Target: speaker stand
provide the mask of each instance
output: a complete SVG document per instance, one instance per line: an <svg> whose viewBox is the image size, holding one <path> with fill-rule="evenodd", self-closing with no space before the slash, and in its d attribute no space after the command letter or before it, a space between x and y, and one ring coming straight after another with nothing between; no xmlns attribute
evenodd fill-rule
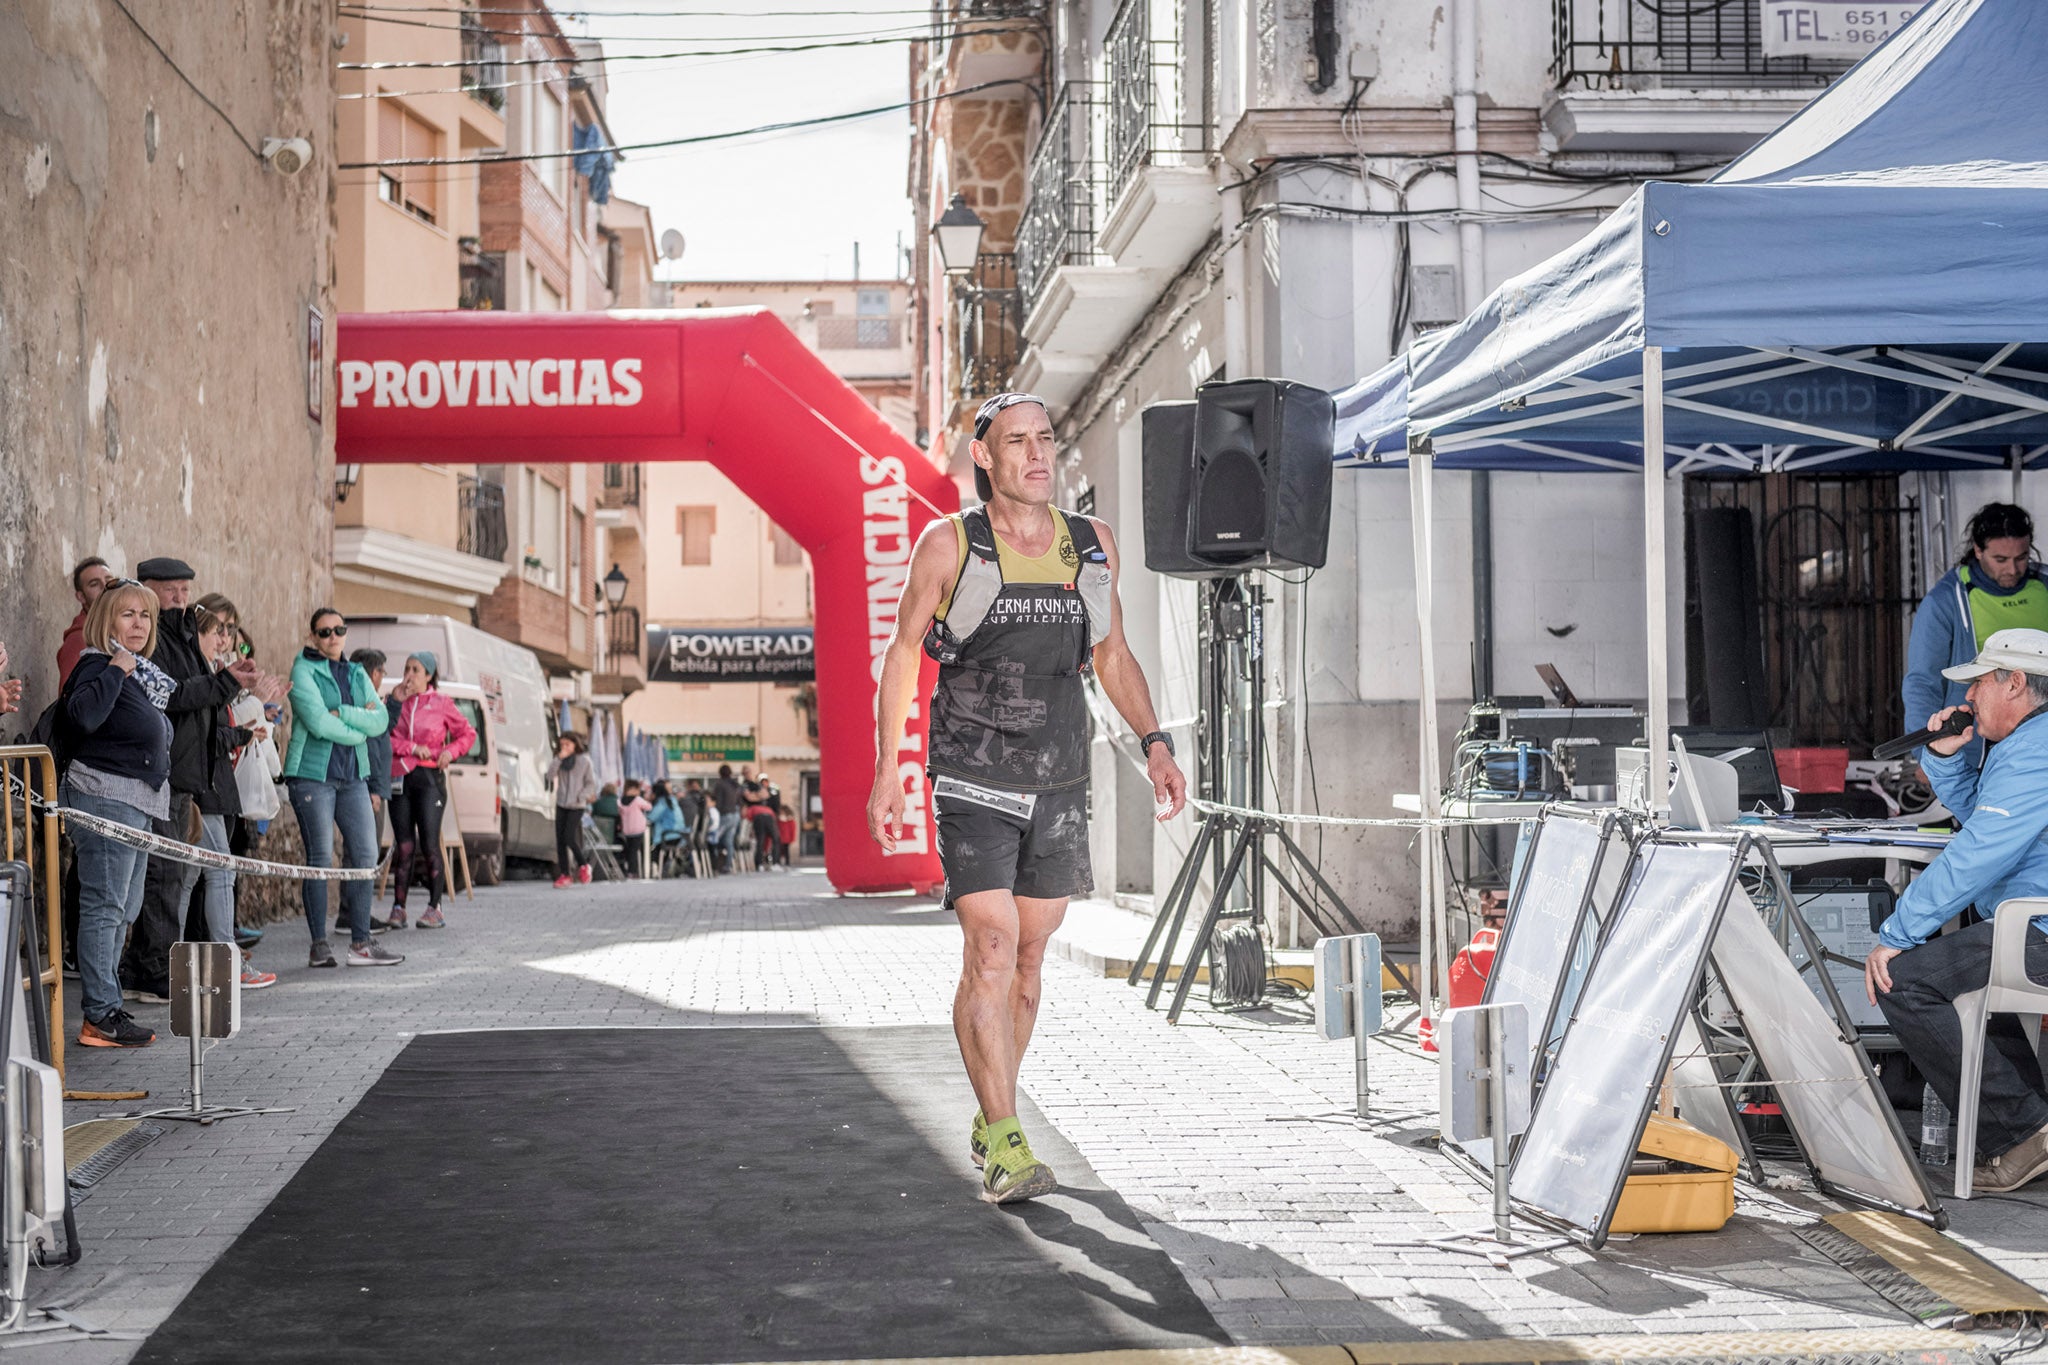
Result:
<svg viewBox="0 0 2048 1365"><path fill-rule="evenodd" d="M1214 887L1182 964L1167 1017L1177 1024L1204 956L1215 974L1214 933L1225 916L1245 918L1263 926L1267 878L1287 895L1321 935L1366 931L1281 822L1268 817L1209 811L1200 815L1198 832L1158 912L1127 982L1135 987L1158 956L1145 1004L1156 1010L1184 923L1208 863ZM1214 803L1258 811L1264 796L1265 740L1261 702L1265 691L1263 613L1265 594L1247 575L1206 581L1202 633L1206 662L1197 759L1201 794ZM1275 839L1327 900L1327 909L1319 909L1269 852L1268 839ZM1232 893L1241 883L1246 894L1242 909L1229 909ZM1229 720L1244 716L1243 736L1234 743Z"/></svg>

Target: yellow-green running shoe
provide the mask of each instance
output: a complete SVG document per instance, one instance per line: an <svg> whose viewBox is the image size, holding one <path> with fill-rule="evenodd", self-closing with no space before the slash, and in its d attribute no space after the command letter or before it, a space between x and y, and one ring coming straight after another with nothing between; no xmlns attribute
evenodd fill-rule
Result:
<svg viewBox="0 0 2048 1365"><path fill-rule="evenodd" d="M985 1158L981 1196L984 1201L999 1204L1026 1200L1052 1193L1059 1187L1051 1167L1038 1160L1020 1134L1013 1134L1009 1145L989 1150Z"/></svg>
<svg viewBox="0 0 2048 1365"><path fill-rule="evenodd" d="M970 1155L974 1166L979 1169L984 1167L987 1151L985 1112L978 1108L974 1116L970 1138Z"/></svg>

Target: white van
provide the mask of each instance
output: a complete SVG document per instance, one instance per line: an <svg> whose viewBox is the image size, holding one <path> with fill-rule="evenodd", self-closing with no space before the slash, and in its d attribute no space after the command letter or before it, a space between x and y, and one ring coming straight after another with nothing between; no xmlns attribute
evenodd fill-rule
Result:
<svg viewBox="0 0 2048 1365"><path fill-rule="evenodd" d="M372 647L387 654L387 686L394 686L408 655L423 648L437 655L443 689L478 729L482 742L450 769L450 800L456 807L471 865L481 885L498 881L506 856L548 861L554 857L554 800L548 782L557 731L546 677L536 656L528 649L451 618L430 615L350 616L350 648Z"/></svg>

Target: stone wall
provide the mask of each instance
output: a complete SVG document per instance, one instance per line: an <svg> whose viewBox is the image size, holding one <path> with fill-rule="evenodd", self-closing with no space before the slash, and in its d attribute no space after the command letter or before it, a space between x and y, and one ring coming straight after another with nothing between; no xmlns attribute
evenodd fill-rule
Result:
<svg viewBox="0 0 2048 1365"><path fill-rule="evenodd" d="M177 554L197 568L199 589L225 591L239 603L266 665L280 668L299 644L308 611L331 593L332 393L320 392L317 418L308 409L308 310L319 309L332 354L331 250L336 179L330 9L289 0L206 6L131 0L134 23L113 5L23 0L0 7L0 567L9 590L0 597L0 637L10 649L9 673L27 679L23 726L55 696L54 649L76 609L66 576L75 558L96 553L124 571L150 555ZM314 159L293 177L273 172L254 151L266 137L306 137Z"/></svg>

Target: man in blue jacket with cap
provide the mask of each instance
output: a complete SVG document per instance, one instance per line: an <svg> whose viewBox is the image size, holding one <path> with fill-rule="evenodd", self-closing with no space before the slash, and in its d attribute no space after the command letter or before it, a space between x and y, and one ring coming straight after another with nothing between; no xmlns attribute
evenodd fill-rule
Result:
<svg viewBox="0 0 2048 1365"><path fill-rule="evenodd" d="M1947 679L1969 684L1966 700L1974 718L1971 728L1928 744L1921 761L1937 795L1962 824L1954 839L1904 893L1866 960L1866 990L1934 1091L1953 1112L1958 1107L1962 1034L1954 1000L1988 985L1995 909L2008 898L2048 896L2048 665L2048 631L2019 628L1996 631L1971 662L1941 670ZM1983 1192L2007 1192L2048 1173L2048 1090L2031 1040L2011 1015L1992 1016L1984 1059L1973 1188ZM2048 982L2048 914L2033 919L2026 934L2025 966L2030 979ZM1986 919L1950 934L1936 936L1942 925L1973 904ZM1981 768L1970 756L1979 735L1992 746ZM1957 708L1935 710L1926 724L1937 729Z"/></svg>

